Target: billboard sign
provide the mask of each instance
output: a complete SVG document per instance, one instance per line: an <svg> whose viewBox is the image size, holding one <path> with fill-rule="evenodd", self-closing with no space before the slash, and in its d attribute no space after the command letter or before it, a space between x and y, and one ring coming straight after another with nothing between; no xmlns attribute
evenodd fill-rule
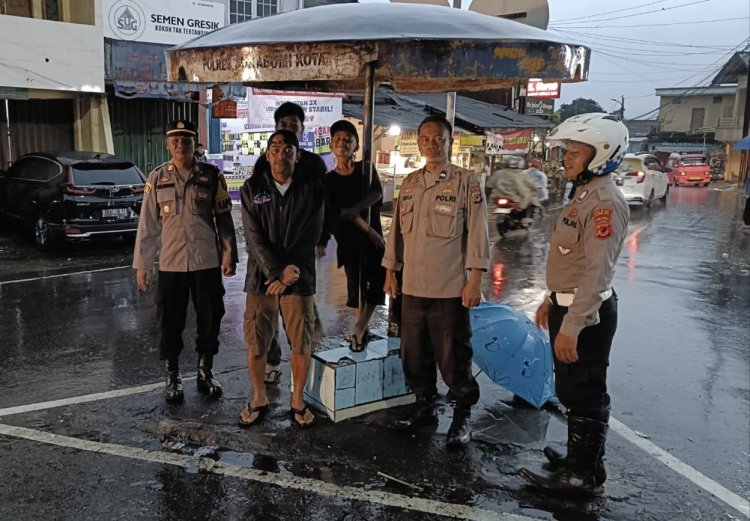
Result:
<svg viewBox="0 0 750 521"><path fill-rule="evenodd" d="M118 40L158 43L174 45L181 44L225 26L226 18L226 5L225 1L209 0L192 1L176 0L102 0L104 19L103 28L105 37Z"/></svg>

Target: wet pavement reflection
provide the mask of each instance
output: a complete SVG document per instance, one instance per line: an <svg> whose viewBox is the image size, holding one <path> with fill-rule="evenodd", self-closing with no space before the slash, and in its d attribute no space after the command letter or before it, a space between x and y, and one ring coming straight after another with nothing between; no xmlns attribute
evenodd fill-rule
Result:
<svg viewBox="0 0 750 521"><path fill-rule="evenodd" d="M63 518L198 519L441 519L409 508L408 497L464 505L498 514L508 512L534 519L582 520L617 519L727 519L740 514L614 433L607 444L609 479L602 495L589 502L545 498L525 487L515 473L518 466L540 467L544 444L565 442L565 421L556 406L535 411L518 406L511 394L479 375L483 396L474 415L475 440L467 452L447 453L443 447L452 409L443 402L438 423L408 436L389 427L396 410L381 411L335 425L321 416L313 429L298 430L288 419L290 372L286 344L280 385L268 388L273 410L260 426L246 431L236 425L237 416L250 394L242 335L243 265L235 278L226 280L226 314L216 366L226 394L214 402L196 394L194 380L186 379L186 403L178 407L164 404L160 388L126 396L2 416L0 422L79 439L193 456L196 466L176 467L95 454L0 436L3 475L13 478L0 490L0 517L11 519L57 519L58 512L77 512ZM609 371L614 417L666 451L746 499L750 490L750 312L750 235L738 221L741 195L731 190L675 188L666 203L650 210L633 207L629 232L616 274L615 288L620 298L620 322ZM14 235L0 231L0 316L6 332L0 351L0 409L161 382L162 372L157 357L158 328L151 294L137 293L130 265L130 246L115 243L71 247L47 257ZM532 230L499 240L494 233L491 266L483 281L486 299L511 304L531 315L542 298L548 237L555 216L553 211ZM404 497L404 505L397 507L223 476L199 469L200 457L230 466ZM326 345L338 345L355 320L344 306L345 278L335 266L333 243L319 265L318 307L328 336ZM182 372L193 375L196 358L190 347L195 328L192 312L186 330ZM373 326L385 328L386 311L378 310Z"/></svg>

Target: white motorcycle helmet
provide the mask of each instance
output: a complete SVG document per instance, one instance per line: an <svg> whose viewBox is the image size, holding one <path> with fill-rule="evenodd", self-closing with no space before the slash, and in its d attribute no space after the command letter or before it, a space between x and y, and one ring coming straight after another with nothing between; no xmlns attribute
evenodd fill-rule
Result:
<svg viewBox="0 0 750 521"><path fill-rule="evenodd" d="M546 144L551 148L560 147L565 148L568 141L574 141L594 147L595 153L586 170L595 176L603 176L615 170L621 163L628 147L629 134L626 126L615 117L604 113L588 113L574 116L566 120L549 132L545 140Z"/></svg>

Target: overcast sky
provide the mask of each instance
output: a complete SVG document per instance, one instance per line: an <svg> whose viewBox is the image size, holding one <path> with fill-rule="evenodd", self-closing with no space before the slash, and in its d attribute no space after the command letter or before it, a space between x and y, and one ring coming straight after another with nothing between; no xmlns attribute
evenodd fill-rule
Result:
<svg viewBox="0 0 750 521"><path fill-rule="evenodd" d="M673 86L688 87L707 84L736 50L744 49L750 34L750 1L746 0L603 0L548 0L550 15L550 28L573 43L580 43L592 48L593 53L588 82L562 85L561 100L556 100L556 107L579 97L595 99L607 111L617 110L620 105L611 99L625 95L626 118L631 119L648 113L658 107L658 99L654 93L654 89ZM463 0L462 4L465 9L470 5L470 0ZM388 0L359 0L363 2ZM644 117L655 117L655 112Z"/></svg>

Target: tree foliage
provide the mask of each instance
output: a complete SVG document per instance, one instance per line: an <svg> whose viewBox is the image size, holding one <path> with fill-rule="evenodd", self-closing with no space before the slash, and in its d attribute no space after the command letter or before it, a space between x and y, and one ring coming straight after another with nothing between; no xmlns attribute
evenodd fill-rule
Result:
<svg viewBox="0 0 750 521"><path fill-rule="evenodd" d="M605 112L601 106L595 100L582 98L578 98L567 104L562 104L560 107L560 121L564 121L569 118L575 115L594 112Z"/></svg>

